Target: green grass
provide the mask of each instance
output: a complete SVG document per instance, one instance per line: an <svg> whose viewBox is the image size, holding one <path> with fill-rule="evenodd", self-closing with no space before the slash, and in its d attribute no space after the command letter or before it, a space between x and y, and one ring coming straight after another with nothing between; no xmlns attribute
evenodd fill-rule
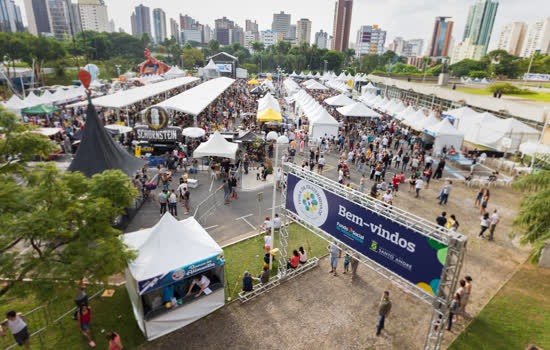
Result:
<svg viewBox="0 0 550 350"><path fill-rule="evenodd" d="M226 297L231 297L233 300L237 298L242 286L242 275L245 270L249 271L253 276L257 277L261 271L263 264L263 258L265 253L263 235L260 235L252 238L224 248L224 253L226 264L225 268L226 290ZM327 242L297 224L292 224L289 229L289 249L291 254L293 249L298 249L299 246L303 246L309 258L315 256L320 257L327 254ZM277 275L277 262L275 260L271 275ZM276 231L275 238L275 246L278 247L278 234Z"/></svg>
<svg viewBox="0 0 550 350"><path fill-rule="evenodd" d="M454 342L448 350L507 350L511 349L524 350L528 344L533 344L550 350L550 271L536 268L530 265L524 265L489 303Z"/></svg>
<svg viewBox="0 0 550 350"><path fill-rule="evenodd" d="M528 83L526 84L520 84L523 86L527 86L534 87L538 88L539 86L539 84L535 83ZM542 86L544 88L550 88L550 84L547 84L543 83Z"/></svg>
<svg viewBox="0 0 550 350"><path fill-rule="evenodd" d="M506 94L502 96L512 96L527 99L537 100L539 101L550 102L550 93L538 92L534 92L531 94ZM457 88L456 90L465 92L478 95L492 95L493 93L487 90L483 89L460 88Z"/></svg>

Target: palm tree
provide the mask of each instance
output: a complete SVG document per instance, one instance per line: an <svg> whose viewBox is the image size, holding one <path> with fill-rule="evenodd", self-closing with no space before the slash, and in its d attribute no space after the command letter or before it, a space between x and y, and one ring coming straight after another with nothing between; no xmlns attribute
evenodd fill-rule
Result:
<svg viewBox="0 0 550 350"><path fill-rule="evenodd" d="M513 188L530 193L521 203L518 216L514 221L513 226L523 231L520 241L522 245L530 244L533 248L531 254L531 262L535 263L539 261L546 241L550 238L550 207L550 170L542 170L531 174L514 183Z"/></svg>
<svg viewBox="0 0 550 350"><path fill-rule="evenodd" d="M257 41L253 41L252 44L252 48L254 52L259 52L264 50L264 44L261 42Z"/></svg>
<svg viewBox="0 0 550 350"><path fill-rule="evenodd" d="M345 65L348 65L351 59L351 58L355 56L355 50L351 48L346 48L343 52L345 59Z"/></svg>

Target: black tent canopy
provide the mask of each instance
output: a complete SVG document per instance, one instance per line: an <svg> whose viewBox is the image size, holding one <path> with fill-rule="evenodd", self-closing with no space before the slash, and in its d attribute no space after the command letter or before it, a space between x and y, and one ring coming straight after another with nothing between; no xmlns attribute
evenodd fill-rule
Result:
<svg viewBox="0 0 550 350"><path fill-rule="evenodd" d="M138 169L143 166L146 162L131 155L118 144L114 141L101 122L98 117L94 106L89 102L86 113L86 122L82 135L81 142L74 158L67 171L79 171L89 177L97 173L101 173L106 170L111 169L119 169L129 176L133 176Z"/></svg>

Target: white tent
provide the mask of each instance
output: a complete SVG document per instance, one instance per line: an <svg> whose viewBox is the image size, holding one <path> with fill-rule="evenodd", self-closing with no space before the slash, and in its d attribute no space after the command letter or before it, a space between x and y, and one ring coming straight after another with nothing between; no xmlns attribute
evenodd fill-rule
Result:
<svg viewBox="0 0 550 350"><path fill-rule="evenodd" d="M399 120L403 120L406 119L409 115L413 114L416 112L413 106L411 105L407 106L402 112L398 113L395 117Z"/></svg>
<svg viewBox="0 0 550 350"><path fill-rule="evenodd" d="M424 120L426 117L422 110L420 109L413 114L411 114L403 120L403 124L413 127L413 128Z"/></svg>
<svg viewBox="0 0 550 350"><path fill-rule="evenodd" d="M397 101L393 108L391 109L390 114L394 116L395 116L399 113L403 112L406 108L405 106L401 101Z"/></svg>
<svg viewBox="0 0 550 350"><path fill-rule="evenodd" d="M525 142L527 143L522 143L519 147L519 151L523 153L528 155L539 154L550 154L550 146L547 145L534 142Z"/></svg>
<svg viewBox="0 0 550 350"><path fill-rule="evenodd" d="M340 94L340 95L325 99L325 101L328 105L335 106L346 106L354 103L354 101L345 95L344 94Z"/></svg>
<svg viewBox="0 0 550 350"><path fill-rule="evenodd" d="M317 118L311 121L309 125L309 133L311 138L316 140L320 138L325 137L330 138L338 136L338 132L339 124L327 111L323 109L320 113Z"/></svg>
<svg viewBox="0 0 550 350"><path fill-rule="evenodd" d="M436 125L440 122L440 119L438 119L433 111L427 116L429 117L425 118L420 122L413 126L416 130L423 131L423 130Z"/></svg>
<svg viewBox="0 0 550 350"><path fill-rule="evenodd" d="M138 325L148 340L152 340L180 328L197 320L222 307L225 299L223 260L223 251L198 222L192 217L179 222L167 212L154 227L122 235L122 240L132 249L137 250L137 257L126 268L126 285ZM184 297L168 310L162 301L160 290L199 274L207 275L211 282L208 293L196 298L192 296Z"/></svg>
<svg viewBox="0 0 550 350"><path fill-rule="evenodd" d="M462 148L462 144L464 139L464 133L454 128L454 126L450 123L448 119L444 119L437 124L429 127L423 130L427 134L434 137L433 148L435 154L441 154L444 146L448 149L452 146L458 151Z"/></svg>
<svg viewBox="0 0 550 350"><path fill-rule="evenodd" d="M20 99L17 95L14 94L7 102L3 103L3 106L8 110L13 112L20 113L22 109L29 107L25 101Z"/></svg>
<svg viewBox="0 0 550 350"><path fill-rule="evenodd" d="M204 68L203 66L203 70L204 78L210 79L212 78L216 78L220 76L220 73L218 68L211 58L209 62Z"/></svg>
<svg viewBox="0 0 550 350"><path fill-rule="evenodd" d="M42 100L31 91L28 96L24 99L24 101L28 108L29 107L33 107L44 103Z"/></svg>
<svg viewBox="0 0 550 350"><path fill-rule="evenodd" d="M514 118L498 119L480 125L481 129L479 135L480 144L502 151L517 151L522 143L533 142L537 142L541 132L521 122ZM507 144L506 138L510 140L509 147Z"/></svg>
<svg viewBox="0 0 550 350"><path fill-rule="evenodd" d="M173 66L164 74L165 78L170 79L172 79L180 77L184 77L186 74L187 73L183 70L182 70L177 66Z"/></svg>
<svg viewBox="0 0 550 350"><path fill-rule="evenodd" d="M267 87L270 91L275 92L276 89L271 80L267 79L266 79L260 84Z"/></svg>
<svg viewBox="0 0 550 350"><path fill-rule="evenodd" d="M194 150L193 155L194 158L207 157L209 156L235 159L238 146L236 143L232 143L227 141L217 130L213 135L209 137L208 141L202 143Z"/></svg>
<svg viewBox="0 0 550 350"><path fill-rule="evenodd" d="M378 89L370 82L366 85L362 86L361 91L362 95L364 95L368 93L375 94L377 93Z"/></svg>
<svg viewBox="0 0 550 350"><path fill-rule="evenodd" d="M263 97L259 99L258 100L258 112L261 112L266 110L270 108L274 110L276 112L281 112L280 107L278 100L273 97L270 93L268 93Z"/></svg>
<svg viewBox="0 0 550 350"><path fill-rule="evenodd" d="M328 88L324 86L324 85L320 83L315 81L315 82L310 84L306 86L306 89L311 90L327 90Z"/></svg>
<svg viewBox="0 0 550 350"><path fill-rule="evenodd" d="M338 108L337 107L337 111L344 116L355 117L380 117L380 114L364 105L362 102L357 102L350 105Z"/></svg>

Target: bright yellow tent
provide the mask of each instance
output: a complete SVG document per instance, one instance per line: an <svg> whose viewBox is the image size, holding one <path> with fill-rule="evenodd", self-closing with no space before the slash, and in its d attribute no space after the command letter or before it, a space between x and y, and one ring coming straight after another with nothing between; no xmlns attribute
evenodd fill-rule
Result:
<svg viewBox="0 0 550 350"><path fill-rule="evenodd" d="M274 121L282 122L282 114L279 112L274 111L272 108L269 108L263 111L258 111L257 116L257 120L261 122L265 122Z"/></svg>
<svg viewBox="0 0 550 350"><path fill-rule="evenodd" d="M253 79L247 82L249 83L246 84L253 85L257 85L260 83L255 79Z"/></svg>

